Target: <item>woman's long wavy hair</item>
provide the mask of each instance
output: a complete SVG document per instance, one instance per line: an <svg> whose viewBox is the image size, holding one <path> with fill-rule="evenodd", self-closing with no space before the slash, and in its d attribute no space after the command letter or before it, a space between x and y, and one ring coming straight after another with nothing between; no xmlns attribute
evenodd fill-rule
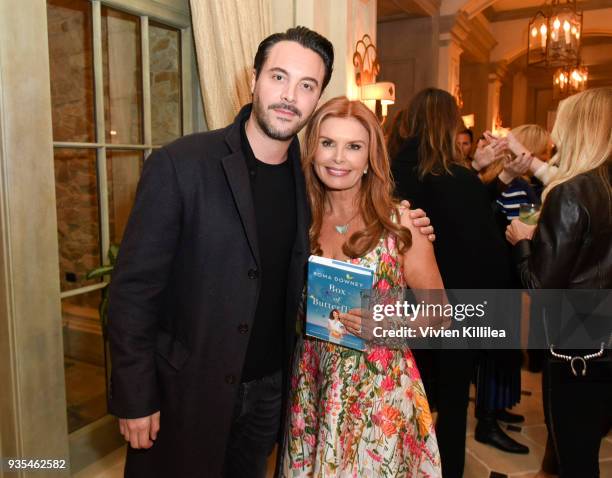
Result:
<svg viewBox="0 0 612 478"><path fill-rule="evenodd" d="M317 110L308 124L305 135L305 145L302 164L306 183L308 197L312 213L312 222L309 233L311 249L314 254L322 254L319 238L326 206L326 188L314 171L313 163L318 148L321 124L328 118L354 118L365 128L369 135L368 172L362 178L358 198L358 206L365 228L353 233L343 245L343 251L346 256L352 258L361 257L374 249L383 235L391 234L397 238L400 253L408 249L412 243L412 237L409 230L392 220L392 215L399 218L397 204L393 198L394 184L391 177L389 161L382 130L374 114L361 101L351 101L344 97L337 97L328 101Z"/></svg>
<svg viewBox="0 0 612 478"><path fill-rule="evenodd" d="M455 98L444 90L433 88L426 88L418 93L411 101L407 110L401 118L405 124L403 128L397 127L391 131L388 140L394 151L393 158L395 157L397 146L409 137L416 137L418 141L418 174L421 179L428 174L438 175L451 174L450 165L454 164L467 165L456 143L456 137L459 130L464 128L456 102Z"/></svg>
<svg viewBox="0 0 612 478"><path fill-rule="evenodd" d="M386 126L387 148L389 156L392 159L396 157L406 139L408 138L407 123L405 118L407 114L407 109L403 109L397 112L396 112L391 121L388 121Z"/></svg>
<svg viewBox="0 0 612 478"><path fill-rule="evenodd" d="M557 174L543 192L542 197L543 202L552 189L562 183L567 181L580 174L590 171L595 170L612 200L612 190L609 169L612 159L612 87L601 87L587 90L567 98L560 103L556 119L551 136L553 141L557 148L556 160L559 168Z"/></svg>

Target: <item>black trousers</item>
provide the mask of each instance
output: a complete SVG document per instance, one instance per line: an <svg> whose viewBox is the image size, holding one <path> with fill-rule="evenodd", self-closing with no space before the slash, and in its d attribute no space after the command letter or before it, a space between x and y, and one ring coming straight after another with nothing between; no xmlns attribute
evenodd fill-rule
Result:
<svg viewBox="0 0 612 478"><path fill-rule="evenodd" d="M236 402L232 427L226 450L224 473L224 478L265 478L267 460L273 449L278 437L281 423L282 389L282 373L280 371L274 374L254 381L240 384L239 395Z"/></svg>
<svg viewBox="0 0 612 478"><path fill-rule="evenodd" d="M543 392L545 419L555 454L560 478L592 478L599 477L599 467L598 458L601 441L612 425L612 360L609 356L587 362L587 372L585 376L573 376L569 363L552 358L545 359L543 374Z"/></svg>
<svg viewBox="0 0 612 478"><path fill-rule="evenodd" d="M465 458L466 425L470 383L473 375L476 352L469 350L448 350L440 351L418 350L413 352L423 379L431 408L437 410L436 434L441 458L442 474L444 478L462 478Z"/></svg>
<svg viewBox="0 0 612 478"><path fill-rule="evenodd" d="M521 393L521 376L522 354L520 350L482 350L478 355L476 362L476 374L475 378L476 392L476 418L486 415L484 414L511 407L520 401Z"/></svg>

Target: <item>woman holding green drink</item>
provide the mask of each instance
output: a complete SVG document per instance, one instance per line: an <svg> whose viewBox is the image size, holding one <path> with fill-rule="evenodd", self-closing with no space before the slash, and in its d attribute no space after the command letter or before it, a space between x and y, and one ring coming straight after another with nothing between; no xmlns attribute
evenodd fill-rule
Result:
<svg viewBox="0 0 612 478"><path fill-rule="evenodd" d="M514 251L523 285L530 288L555 289L612 289L612 124L612 87L591 89L568 98L560 103L552 138L557 147L558 169L554 178L543 192L543 205L537 226L531 226L514 219L507 229L506 237L514 246ZM586 478L599 476L598 454L601 441L612 425L612 357L609 343L601 345L594 342L593 349L565 351L551 347L546 357L543 376L543 391L546 423L557 461L560 478L580 476ZM612 330L612 319L589 316L584 321L607 320ZM575 362L585 364L578 374L569 366Z"/></svg>

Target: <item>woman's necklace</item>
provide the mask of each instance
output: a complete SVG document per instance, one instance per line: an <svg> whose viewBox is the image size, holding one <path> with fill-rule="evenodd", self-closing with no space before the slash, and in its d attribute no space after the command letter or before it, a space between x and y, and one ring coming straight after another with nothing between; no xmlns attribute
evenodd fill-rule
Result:
<svg viewBox="0 0 612 478"><path fill-rule="evenodd" d="M347 234L349 227L350 223L356 218L359 213L359 211L358 211L344 224L334 225L335 230L340 234L343 235Z"/></svg>

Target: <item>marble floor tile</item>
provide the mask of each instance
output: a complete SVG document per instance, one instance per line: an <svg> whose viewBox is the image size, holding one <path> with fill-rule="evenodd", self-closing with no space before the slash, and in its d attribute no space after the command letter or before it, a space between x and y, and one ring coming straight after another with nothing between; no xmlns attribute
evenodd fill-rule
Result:
<svg viewBox="0 0 612 478"><path fill-rule="evenodd" d="M103 458L85 468L72 476L75 478L123 478L123 472L125 460L126 447L124 446L107 455Z"/></svg>
<svg viewBox="0 0 612 478"><path fill-rule="evenodd" d="M493 471L505 474L510 478L533 478L539 470L544 450L547 433L544 423L540 386L541 375L523 371L522 376L522 389L531 393L521 397L521 403L514 407L511 411L525 415L526 421L521 426L521 432L508 431L503 423L502 426L514 439L530 447L530 454L524 455L508 454L476 441L473 436L476 420L474 416L474 402L470 400L467 421L466 459L464 478L488 478ZM119 478L123 476L123 465L125 457L125 448L123 447L76 474L76 478ZM603 440L600 452L600 464L601 478L612 478L612 432ZM276 451L269 459L267 478L273 478Z"/></svg>
<svg viewBox="0 0 612 478"><path fill-rule="evenodd" d="M488 445L477 442L473 437L467 437L467 444L468 452L472 454L492 471L509 475L518 473L535 472L539 470L543 453L543 447L529 446L534 444L528 442L524 436L516 432L507 432L513 439L530 447L530 453L526 455L511 454L502 452Z"/></svg>
<svg viewBox="0 0 612 478"><path fill-rule="evenodd" d="M527 437L530 441L537 444L542 447L545 447L548 434L545 424L541 424L524 426L521 433Z"/></svg>
<svg viewBox="0 0 612 478"><path fill-rule="evenodd" d="M468 450L465 457L464 478L476 478L489 477L490 471L491 471L489 467L472 453Z"/></svg>

